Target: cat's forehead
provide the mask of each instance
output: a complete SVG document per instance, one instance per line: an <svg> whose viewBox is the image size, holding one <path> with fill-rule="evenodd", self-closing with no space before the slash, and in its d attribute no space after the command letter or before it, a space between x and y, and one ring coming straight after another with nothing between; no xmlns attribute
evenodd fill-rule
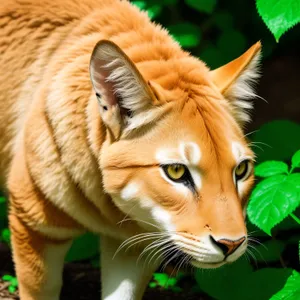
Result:
<svg viewBox="0 0 300 300"><path fill-rule="evenodd" d="M158 162L162 164L165 163L174 163L178 162L189 165L193 165L195 166L199 164L201 159L202 153L199 144L195 142L191 141L183 141L178 143L177 148L175 145L171 146L172 145L159 148L156 153L156 158Z"/></svg>
<svg viewBox="0 0 300 300"><path fill-rule="evenodd" d="M237 162L246 157L252 157L252 152L249 148L241 130L237 130L235 123L231 123L229 119L223 118L223 119L210 115L206 121L200 113L191 115L189 114L184 115L180 114L174 115L168 126L169 133L160 136L160 141L155 154L156 160L160 163L181 163L193 166L200 165L207 160L212 161L217 158L232 164Z"/></svg>
<svg viewBox="0 0 300 300"><path fill-rule="evenodd" d="M243 143L236 140L228 140L227 142L226 151L221 152L216 150L213 146L208 146L203 143L196 142L192 140L187 140L185 141L175 142L172 144L162 145L158 147L155 152L155 158L159 164L172 164L179 163L194 167L201 165L203 166L207 165L208 160L211 164L212 160L217 159L221 160L224 164L228 163L233 165L244 159L248 158L252 158L252 153L250 149Z"/></svg>

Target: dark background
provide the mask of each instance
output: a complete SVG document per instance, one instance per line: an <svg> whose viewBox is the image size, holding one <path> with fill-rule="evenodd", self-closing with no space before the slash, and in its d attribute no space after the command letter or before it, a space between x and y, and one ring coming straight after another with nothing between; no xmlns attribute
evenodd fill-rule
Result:
<svg viewBox="0 0 300 300"><path fill-rule="evenodd" d="M255 105L252 121L246 128L246 132L255 132L248 136L261 145L254 149L258 156L258 161L274 159L283 160L289 163L293 153L300 148L300 25L296 26L281 37L278 44L257 12L254 0L146 0L132 2L148 11L154 21L164 25L181 44L184 48L207 63L213 70L239 56L257 41L261 40L263 46L262 77L257 86L257 94L265 99L268 103L258 98L253 100ZM61 299L67 300L86 299L100 299L99 271L96 238L90 235L78 240L68 256L64 274L64 285ZM278 241L282 248L275 260L267 263L262 263L257 255L258 261L250 261L256 269L268 267L277 268L291 268L299 270L298 250L299 228L289 218L274 229L272 239L256 228L251 227L260 242ZM18 299L18 293L8 293L8 282L1 280L1 275L14 274L9 243L9 234L5 210L1 208L4 204L0 202L0 299ZM180 295L162 288L148 289L144 299L213 299L201 292L197 294L190 293L196 281L190 275L179 284L183 290ZM269 249L262 255L264 260L270 253ZM165 273L173 274L172 266ZM194 8L200 3L207 3L202 7ZM300 215L299 208L296 214ZM258 295L257 299L263 299Z"/></svg>

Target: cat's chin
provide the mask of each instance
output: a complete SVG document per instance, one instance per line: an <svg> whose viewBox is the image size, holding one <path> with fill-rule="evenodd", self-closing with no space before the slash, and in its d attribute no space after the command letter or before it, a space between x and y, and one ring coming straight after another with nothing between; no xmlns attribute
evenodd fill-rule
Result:
<svg viewBox="0 0 300 300"><path fill-rule="evenodd" d="M226 264L227 263L226 261L212 262L207 263L205 262L200 262L196 260L192 260L190 263L192 266L203 269L209 269L218 268Z"/></svg>

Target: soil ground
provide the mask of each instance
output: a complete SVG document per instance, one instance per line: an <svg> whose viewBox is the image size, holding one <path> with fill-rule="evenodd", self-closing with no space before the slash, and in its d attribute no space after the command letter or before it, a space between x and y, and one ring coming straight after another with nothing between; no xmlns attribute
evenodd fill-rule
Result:
<svg viewBox="0 0 300 300"><path fill-rule="evenodd" d="M67 263L64 269L63 280L64 284L62 289L61 300L99 300L101 287L100 284L100 272L98 268L94 268L88 262L78 262L74 263ZM181 299L190 300L208 300L212 298L204 295L189 292L192 287L188 281L182 284L184 288L183 292L177 293L174 292L156 288L148 288L142 300L183 300ZM11 253L9 248L7 245L0 243L0 300L19 300L18 291L12 294L8 290L8 283L2 280L1 277L6 274L14 275L13 266L11 258Z"/></svg>

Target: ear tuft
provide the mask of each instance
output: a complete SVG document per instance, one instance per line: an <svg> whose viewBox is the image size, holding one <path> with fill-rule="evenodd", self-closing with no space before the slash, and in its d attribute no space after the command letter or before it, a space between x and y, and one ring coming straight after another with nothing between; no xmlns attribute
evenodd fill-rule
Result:
<svg viewBox="0 0 300 300"><path fill-rule="evenodd" d="M154 107L155 96L151 88L146 82L134 64L122 50L117 45L110 41L102 40L95 47L92 54L90 64L90 76L95 93L99 103L101 117L104 123L111 131L115 140L119 139L124 131L140 126L146 122L145 113L149 112Z"/></svg>
<svg viewBox="0 0 300 300"><path fill-rule="evenodd" d="M96 45L92 54L90 66L90 71L92 83L96 92L101 95L101 99L103 96L110 106L115 105L119 105L121 110L124 109L137 114L151 104L151 92L142 76L136 67L122 50L117 45L110 41L102 40Z"/></svg>
<svg viewBox="0 0 300 300"><path fill-rule="evenodd" d="M250 121L250 117L249 112L253 107L253 103L251 100L256 98L260 98L255 91L255 87L261 75L260 71L261 51L258 51L249 63L241 73L234 84L229 88L225 91L224 95L230 102L232 106L233 111L236 117L241 123L245 123Z"/></svg>
<svg viewBox="0 0 300 300"><path fill-rule="evenodd" d="M259 41L241 56L228 64L210 72L215 83L225 98L229 101L233 114L238 122L242 125L245 123L250 121L249 111L253 108L253 104L251 100L258 97L255 92L255 85L260 76L259 65L260 67L261 53L261 45Z"/></svg>

